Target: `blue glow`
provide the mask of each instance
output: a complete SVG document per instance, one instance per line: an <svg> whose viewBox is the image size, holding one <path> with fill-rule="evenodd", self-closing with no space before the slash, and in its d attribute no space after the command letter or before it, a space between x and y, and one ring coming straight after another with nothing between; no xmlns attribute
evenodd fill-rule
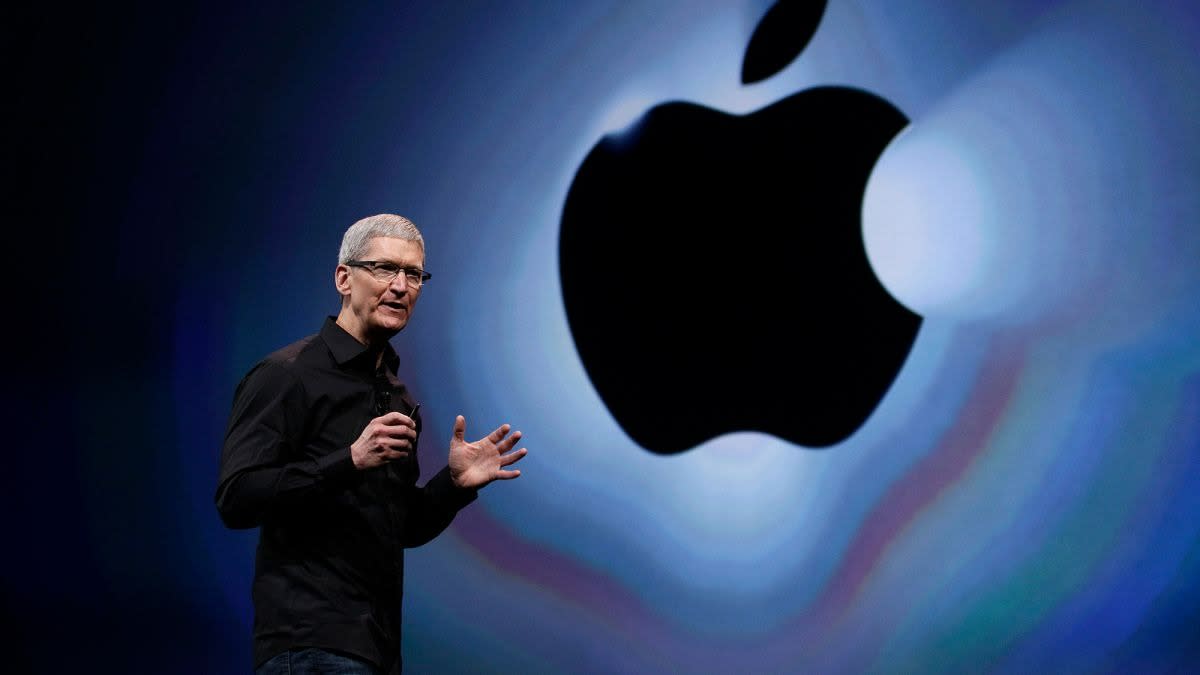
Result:
<svg viewBox="0 0 1200 675"><path fill-rule="evenodd" d="M215 584L229 641L248 641L251 537L223 531L212 512L213 466L232 385L257 357L316 328L335 307L328 279L340 234L357 217L384 210L409 215L423 228L433 275L411 326L394 340L427 422L421 450L426 478L442 465L454 414L465 414L471 436L508 421L524 432L530 451L520 481L489 487L444 536L408 556L405 661L415 672L958 672L979 670L1120 672L1140 659L1184 669L1197 663L1176 622L1196 615L1195 551L1200 540L1200 302L1200 12L1183 2L832 2L809 49L775 78L746 88L737 83L742 54L755 22L770 3L562 3L510 13L475 8L452 16L417 4L383 17L347 15L345 26L313 27L331 41L328 69L288 74L297 89L311 88L344 104L302 114L287 100L263 97L260 137L277 130L294 155L258 159L261 175L281 172L254 201L265 225L247 226L246 251L215 272L204 265L221 243L197 250L176 295L174 365L179 465L168 481L187 497L178 514L205 553L194 565ZM888 290L927 318L896 383L864 427L840 445L814 452L759 433L726 434L678 456L652 456L628 439L597 397L571 340L558 278L558 217L580 160L604 134L625 130L655 103L682 99L743 115L804 88L829 84L863 88L893 101L913 122L887 149L867 186L863 235L871 263ZM622 300L640 291L633 281L614 285L608 320L622 321ZM610 257L645 243L636 237L613 240ZM375 30L405 36L380 48Z"/></svg>

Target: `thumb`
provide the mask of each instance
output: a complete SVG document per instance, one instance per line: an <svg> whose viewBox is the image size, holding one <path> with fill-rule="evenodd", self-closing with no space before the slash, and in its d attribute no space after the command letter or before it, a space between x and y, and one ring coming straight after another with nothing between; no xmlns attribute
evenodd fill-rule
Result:
<svg viewBox="0 0 1200 675"><path fill-rule="evenodd" d="M453 431L453 440L463 442L465 433L466 425L464 415L458 415L455 420Z"/></svg>

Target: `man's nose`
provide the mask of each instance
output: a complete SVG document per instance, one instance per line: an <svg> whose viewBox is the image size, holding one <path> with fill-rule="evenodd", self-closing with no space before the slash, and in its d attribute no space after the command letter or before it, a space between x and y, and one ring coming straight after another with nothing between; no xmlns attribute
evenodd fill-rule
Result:
<svg viewBox="0 0 1200 675"><path fill-rule="evenodd" d="M407 277L403 272L395 276L391 282L390 288L398 294L404 295L410 287L407 281Z"/></svg>

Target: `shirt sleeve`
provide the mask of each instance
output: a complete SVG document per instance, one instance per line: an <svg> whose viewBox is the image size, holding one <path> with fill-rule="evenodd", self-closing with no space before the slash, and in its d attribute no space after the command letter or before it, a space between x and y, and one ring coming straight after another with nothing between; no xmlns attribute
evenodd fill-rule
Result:
<svg viewBox="0 0 1200 675"><path fill-rule="evenodd" d="M403 545L407 548L420 546L430 541L447 528L459 510L476 500L478 492L474 489L463 489L453 485L448 465L429 480L423 487L406 491L405 507L408 514L408 523L403 532Z"/></svg>
<svg viewBox="0 0 1200 675"><path fill-rule="evenodd" d="M237 388L221 454L219 478L215 501L222 520L230 528L240 529L257 527L272 510L283 508L322 493L354 476L355 468L347 447L316 459L305 456L298 446L303 426L306 392L291 370L281 364L265 360L247 374Z"/></svg>

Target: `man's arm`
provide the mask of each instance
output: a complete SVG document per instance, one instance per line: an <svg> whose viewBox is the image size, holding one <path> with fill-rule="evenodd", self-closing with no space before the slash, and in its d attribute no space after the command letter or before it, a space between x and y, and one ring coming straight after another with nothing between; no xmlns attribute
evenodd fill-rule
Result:
<svg viewBox="0 0 1200 675"><path fill-rule="evenodd" d="M332 485L341 485L356 472L349 447L315 459L304 457L297 447L305 413L304 387L285 366L271 362L262 362L241 381L236 392L221 456L219 482L215 497L216 505L223 521L230 528L240 529L258 526L270 510L292 504L322 492Z"/></svg>
<svg viewBox="0 0 1200 675"><path fill-rule="evenodd" d="M469 443L465 441L465 418L459 414L456 419L450 444L448 465L426 483L423 488L409 491L406 501L408 518L404 533L404 547L420 546L434 538L448 526L458 511L476 498L478 490L496 480L509 480L520 476L520 470L507 470L503 468L518 461L527 454L527 449L511 450L523 435L518 431L509 434L511 427L506 423L478 441Z"/></svg>
<svg viewBox="0 0 1200 675"><path fill-rule="evenodd" d="M445 467L422 487L403 491L406 514L402 545L407 548L417 547L429 542L448 527L458 512L477 498L477 490L456 487L451 480L449 468Z"/></svg>

